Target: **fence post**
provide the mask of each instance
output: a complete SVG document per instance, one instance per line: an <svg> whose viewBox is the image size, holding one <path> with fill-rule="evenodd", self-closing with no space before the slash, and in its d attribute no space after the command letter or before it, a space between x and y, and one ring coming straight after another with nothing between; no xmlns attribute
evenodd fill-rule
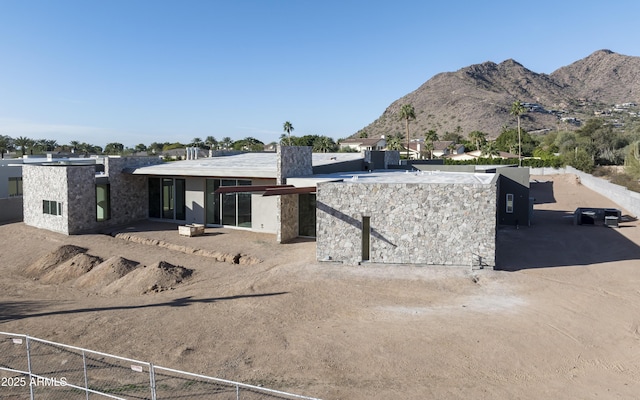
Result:
<svg viewBox="0 0 640 400"><path fill-rule="evenodd" d="M236 400L239 400L240 398L240 390L239 385L236 384Z"/></svg>
<svg viewBox="0 0 640 400"><path fill-rule="evenodd" d="M32 374L31 360L30 353L30 343L29 336L25 335L25 339L27 355L28 368L29 378L30 396L30 400L34 400L34 385L31 384Z"/></svg>
<svg viewBox="0 0 640 400"><path fill-rule="evenodd" d="M85 385L86 400L89 400L88 381L88 376L86 360L86 355L84 350L82 350L83 366L84 377Z"/></svg>
<svg viewBox="0 0 640 400"><path fill-rule="evenodd" d="M155 372L153 363L149 363L150 384L151 394L151 396L152 400L157 400L156 393Z"/></svg>

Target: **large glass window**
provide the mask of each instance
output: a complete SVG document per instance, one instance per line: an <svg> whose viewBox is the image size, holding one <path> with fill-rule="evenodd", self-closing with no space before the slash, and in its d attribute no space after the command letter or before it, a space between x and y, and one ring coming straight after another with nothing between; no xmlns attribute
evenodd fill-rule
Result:
<svg viewBox="0 0 640 400"><path fill-rule="evenodd" d="M214 193L219 188L220 184L220 179L206 179L206 223L211 224L220 225L220 196Z"/></svg>
<svg viewBox="0 0 640 400"><path fill-rule="evenodd" d="M148 178L149 190L149 218L161 218L161 208L162 210L161 201L161 188L160 184L161 182L159 178Z"/></svg>
<svg viewBox="0 0 640 400"><path fill-rule="evenodd" d="M9 197L21 196L23 195L22 182L22 177L12 177L8 178L8 193Z"/></svg>
<svg viewBox="0 0 640 400"><path fill-rule="evenodd" d="M149 178L149 217L154 218L170 219L175 220L186 220L186 188L185 179L163 178Z"/></svg>
<svg viewBox="0 0 640 400"><path fill-rule="evenodd" d="M299 194L299 204L298 209L299 213L298 217L299 225L299 236L316 237L316 194Z"/></svg>
<svg viewBox="0 0 640 400"><path fill-rule="evenodd" d="M210 224L245 227L251 228L251 193L232 193L216 194L215 190L222 186L240 186L244 185L248 186L252 185L251 180L221 179L207 179L206 188L207 188L206 199L207 204L206 209L207 218L206 222Z"/></svg>
<svg viewBox="0 0 640 400"><path fill-rule="evenodd" d="M101 184L96 186L96 221L103 221L111 219L110 198L110 184Z"/></svg>

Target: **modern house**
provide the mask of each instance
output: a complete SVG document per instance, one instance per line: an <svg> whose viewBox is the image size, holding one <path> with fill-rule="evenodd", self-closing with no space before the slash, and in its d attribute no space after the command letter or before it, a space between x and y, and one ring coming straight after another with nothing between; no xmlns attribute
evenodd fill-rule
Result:
<svg viewBox="0 0 640 400"><path fill-rule="evenodd" d="M499 151L496 155L489 155L485 154L480 150L475 150L473 151L460 153L451 155L446 158L454 160L472 160L477 159L483 157L483 158L506 159L519 159L518 155L506 152Z"/></svg>
<svg viewBox="0 0 640 400"><path fill-rule="evenodd" d="M378 151L383 150L386 146L386 140L384 136L379 137L381 138L355 138L347 139L340 141L339 145L341 149L349 149L360 152L365 151Z"/></svg>
<svg viewBox="0 0 640 400"><path fill-rule="evenodd" d="M409 159L422 159L431 157L438 158L454 154L463 154L465 149L463 144L456 144L452 141L435 141L432 143L432 147L422 139L418 139L409 143Z"/></svg>
<svg viewBox="0 0 640 400"><path fill-rule="evenodd" d="M309 147L281 146L276 153L247 153L163 163L156 157L105 157L92 163L52 162L24 166L24 222L28 225L68 234L97 231L143 219L222 226L275 234L277 242L283 243L300 236L316 237L318 259L351 263L360 262L493 266L495 262L495 238L497 224L528 223L528 169L512 168L505 173L494 170L475 171L473 166L452 166L423 165L424 170L399 170L399 152L369 151L363 153L312 153Z"/></svg>

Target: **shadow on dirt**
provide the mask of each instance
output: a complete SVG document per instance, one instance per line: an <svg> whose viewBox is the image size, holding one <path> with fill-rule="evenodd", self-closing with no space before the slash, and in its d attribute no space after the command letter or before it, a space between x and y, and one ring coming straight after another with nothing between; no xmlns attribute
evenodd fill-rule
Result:
<svg viewBox="0 0 640 400"><path fill-rule="evenodd" d="M623 223L618 228L590 225L573 225L573 212L561 211L534 210L534 223L529 227L522 227L518 229L510 227L502 227L498 230L496 258L498 270L515 271L524 269L594 264L626 260L640 260L640 247L620 233L620 229L637 228L635 224L631 225Z"/></svg>
<svg viewBox="0 0 640 400"><path fill-rule="evenodd" d="M174 299L170 301L158 303L140 305L124 306L117 306L63 310L40 312L34 312L50 305L49 303L32 301L22 302L6 302L0 303L0 322L47 316L106 311L112 311L134 309L141 309L155 307L186 307L198 303L213 303L221 301L234 300L249 298L258 298L288 294L288 292L276 292L272 293L251 294L212 298L195 299L190 296Z"/></svg>

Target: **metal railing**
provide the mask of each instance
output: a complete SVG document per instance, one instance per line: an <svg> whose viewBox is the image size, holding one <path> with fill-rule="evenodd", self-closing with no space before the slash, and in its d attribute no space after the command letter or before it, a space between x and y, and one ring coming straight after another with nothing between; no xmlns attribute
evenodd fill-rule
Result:
<svg viewBox="0 0 640 400"><path fill-rule="evenodd" d="M259 400L264 399L297 399L314 400L318 399L212 377L156 366L151 363L108 354L31 337L27 335L0 332L0 398L4 400L41 399L115 399L119 400L140 399L154 400L189 399Z"/></svg>

